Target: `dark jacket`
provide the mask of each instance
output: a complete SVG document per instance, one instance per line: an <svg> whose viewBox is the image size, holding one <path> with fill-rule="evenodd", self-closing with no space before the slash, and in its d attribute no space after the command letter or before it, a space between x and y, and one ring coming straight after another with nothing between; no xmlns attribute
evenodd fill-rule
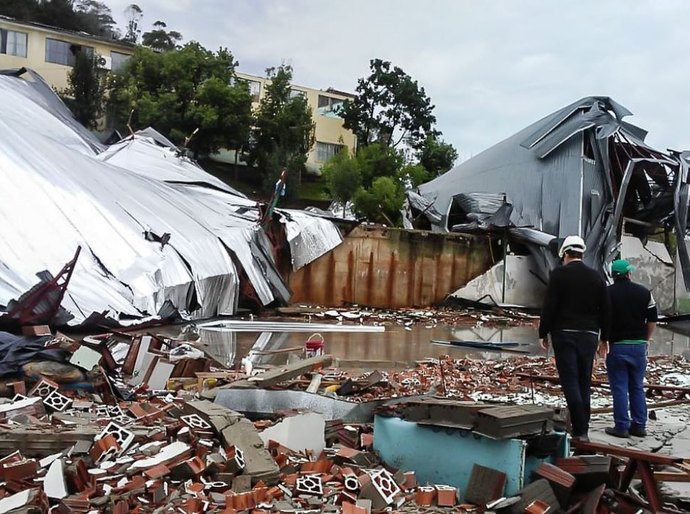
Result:
<svg viewBox="0 0 690 514"><path fill-rule="evenodd" d="M543 338L555 330L576 330L600 333L600 340L608 340L609 328L610 306L606 283L598 272L578 260L552 270L548 286L539 326L539 337Z"/></svg>
<svg viewBox="0 0 690 514"><path fill-rule="evenodd" d="M645 287L626 278L618 278L608 289L612 313L611 318L610 341L614 342L628 340L647 340L647 322L657 322L657 308L650 291Z"/></svg>

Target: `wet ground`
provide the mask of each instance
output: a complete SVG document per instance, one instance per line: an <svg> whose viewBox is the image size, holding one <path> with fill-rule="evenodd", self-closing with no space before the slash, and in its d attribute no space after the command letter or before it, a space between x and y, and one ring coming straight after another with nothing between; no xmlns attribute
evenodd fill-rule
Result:
<svg viewBox="0 0 690 514"><path fill-rule="evenodd" d="M537 343L537 331L535 326L492 327L482 326L473 327L429 326L417 324L410 327L395 325L386 326L385 332L375 333L356 333L346 332L322 334L324 341L324 352L345 360L412 362L430 357L449 355L454 358L492 359L513 357L520 354L510 352L486 351L432 344L431 340L446 340L455 339L477 341L508 342L520 343L512 349L543 355ZM215 328L211 330L199 329L200 340L209 352L225 365L234 366L252 350L262 352L274 352L281 349L301 348L313 332L294 332L288 333L272 332L237 332ZM690 337L670 330L664 327L659 327L650 346L650 355L683 355L690 358ZM278 364L286 361L289 353L268 354L254 359L255 363L269 363Z"/></svg>
<svg viewBox="0 0 690 514"><path fill-rule="evenodd" d="M431 340L463 340L519 343L512 348L528 352L533 355L545 355L538 345L536 325L497 327L482 326L464 327L418 324L408 327L391 323L380 333L355 333L351 332L323 333L324 352L345 361L386 361L409 363L427 358L448 355L455 359L466 358L485 359L510 358L519 355L514 353L458 348L432 344ZM198 328L199 341L204 344L206 350L226 365L237 366L240 360L251 353L254 364L278 364L286 362L290 355L300 355L305 342L314 332L237 332L215 328L211 331ZM604 428L612 424L611 413L594 415L590 432L591 440L627 446L638 449L663 453L690 459L690 405L679 405L654 409L654 420L649 421L647 438L616 439L604 434ZM650 349L650 355L681 355L690 360L690 336L659 326L655 334ZM664 495L675 502L681 501L682 507L690 507L690 484L668 482L661 485ZM294 353L271 353L287 349L297 349Z"/></svg>

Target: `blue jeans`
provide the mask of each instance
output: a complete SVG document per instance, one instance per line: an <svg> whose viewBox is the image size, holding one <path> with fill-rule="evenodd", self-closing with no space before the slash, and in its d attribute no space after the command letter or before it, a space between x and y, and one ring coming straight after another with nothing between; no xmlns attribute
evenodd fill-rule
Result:
<svg viewBox="0 0 690 514"><path fill-rule="evenodd" d="M598 336L587 332L565 331L554 331L551 336L559 379L567 404L571 420L573 436L587 436L589 427L590 415L591 379L593 364L598 344Z"/></svg>
<svg viewBox="0 0 690 514"><path fill-rule="evenodd" d="M647 361L647 344L617 344L610 344L610 350L606 363L610 386L613 398L615 428L624 431L629 430L632 425L644 429L646 425L647 415L647 408L643 384Z"/></svg>

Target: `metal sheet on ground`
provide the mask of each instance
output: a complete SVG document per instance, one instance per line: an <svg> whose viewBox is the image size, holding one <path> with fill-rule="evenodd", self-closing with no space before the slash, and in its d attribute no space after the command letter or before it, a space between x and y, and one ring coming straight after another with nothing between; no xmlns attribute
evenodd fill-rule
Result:
<svg viewBox="0 0 690 514"><path fill-rule="evenodd" d="M246 390L240 389L226 389L218 391L215 400L216 404L244 413L271 414L281 410L289 410L294 409L321 413L326 421L341 419L345 422L358 423L371 422L376 408L384 403L384 401L375 401L363 403L354 403L327 397L320 395L297 391Z"/></svg>

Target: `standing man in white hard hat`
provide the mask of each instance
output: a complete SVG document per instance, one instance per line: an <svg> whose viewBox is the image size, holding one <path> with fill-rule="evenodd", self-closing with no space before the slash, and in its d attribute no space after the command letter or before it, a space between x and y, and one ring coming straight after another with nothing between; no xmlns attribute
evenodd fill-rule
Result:
<svg viewBox="0 0 690 514"><path fill-rule="evenodd" d="M590 415L591 376L598 345L607 348L610 311L607 287L602 275L582 262L586 246L582 238L575 235L566 237L559 252L564 264L553 270L550 277L539 326L540 344L544 350L548 349L550 335L560 381L570 414L573 438L588 441L588 434Z"/></svg>

